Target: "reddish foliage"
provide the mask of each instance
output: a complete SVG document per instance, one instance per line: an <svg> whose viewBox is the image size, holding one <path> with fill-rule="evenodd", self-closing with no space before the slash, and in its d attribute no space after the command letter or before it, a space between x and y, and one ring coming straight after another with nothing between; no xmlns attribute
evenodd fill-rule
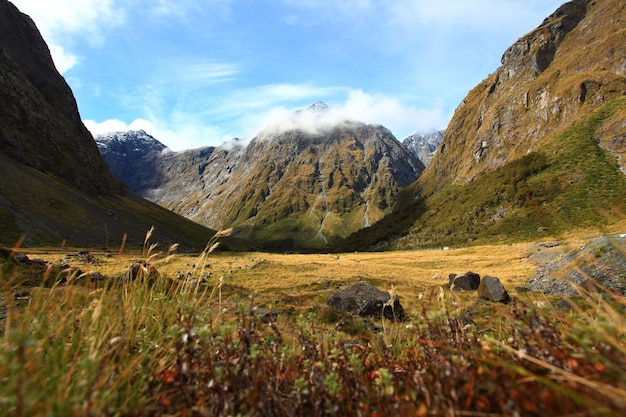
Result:
<svg viewBox="0 0 626 417"><path fill-rule="evenodd" d="M375 335L355 343L330 342L322 345L309 333L299 333L299 349L283 346L282 338L275 324L263 324L251 314L241 313L237 336L198 338L190 336L179 343L176 364L159 372L146 389L159 400L156 408L143 410L145 415L181 415L187 412L191 415L312 416L453 415L463 412L528 415L547 415L617 413L626 412L626 405L603 398L601 393L562 375L556 375L549 369L504 349L493 348L485 349L478 332L467 333L457 318L447 317L426 321L426 325L416 329L411 345L397 351ZM582 348L565 341L556 324L530 310L515 305L512 309L511 332L514 348L565 372L624 389L623 373L608 372L607 363L613 363L613 367L626 368L626 360L620 353L599 344L594 347L599 356L590 358ZM187 323L187 335L193 335L191 323Z"/></svg>

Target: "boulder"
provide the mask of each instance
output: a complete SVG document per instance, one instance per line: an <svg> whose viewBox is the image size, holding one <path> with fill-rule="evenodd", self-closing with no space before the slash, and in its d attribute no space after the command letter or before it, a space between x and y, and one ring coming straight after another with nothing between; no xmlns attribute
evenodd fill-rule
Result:
<svg viewBox="0 0 626 417"><path fill-rule="evenodd" d="M510 300L510 296L498 278L489 276L485 276L481 281L478 287L478 293L479 297L486 300L508 304Z"/></svg>
<svg viewBox="0 0 626 417"><path fill-rule="evenodd" d="M127 282L141 281L146 283L151 286L159 279L160 275L159 271L152 265L142 261L137 261L130 265L127 269L122 276L122 282Z"/></svg>
<svg viewBox="0 0 626 417"><path fill-rule="evenodd" d="M391 320L400 321L404 320L406 315L404 309L400 303L398 296L394 296L393 307L388 304L391 297L388 291L382 291L371 285L363 281L361 281L343 290L335 291L328 299L328 305L346 312L363 317L373 317L380 318L382 313L384 317Z"/></svg>
<svg viewBox="0 0 626 417"><path fill-rule="evenodd" d="M470 272L466 272L465 274L460 276L456 276L452 281L451 285L451 289L459 289L463 290L472 291L477 290L481 281L480 275L476 273Z"/></svg>
<svg viewBox="0 0 626 417"><path fill-rule="evenodd" d="M457 274L455 273L450 273L449 276L449 280L448 287L452 287L454 280L457 276Z"/></svg>

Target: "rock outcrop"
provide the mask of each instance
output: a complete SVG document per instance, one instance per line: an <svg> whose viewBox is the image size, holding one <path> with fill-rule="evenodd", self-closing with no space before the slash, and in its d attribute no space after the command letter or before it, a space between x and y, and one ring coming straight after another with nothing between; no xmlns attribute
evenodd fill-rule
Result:
<svg viewBox="0 0 626 417"><path fill-rule="evenodd" d="M366 317L375 317L380 318L383 314L385 318L395 321L403 321L406 315L404 309L400 303L399 297L394 295L393 302L390 303L391 297L390 292L382 291L371 285L365 282L361 281L343 290L335 291L328 299L328 305L330 306L357 316Z"/></svg>
<svg viewBox="0 0 626 417"><path fill-rule="evenodd" d="M444 136L445 131L440 130L428 133L416 133L406 138L402 141L403 145L407 147L419 160L423 162L425 166L429 165Z"/></svg>
<svg viewBox="0 0 626 417"><path fill-rule="evenodd" d="M455 274L450 274L450 288L454 290L457 289L469 291L477 290L480 284L481 280L480 275L476 273L472 272L466 272L465 274L458 276Z"/></svg>
<svg viewBox="0 0 626 417"><path fill-rule="evenodd" d="M143 130L138 131L114 132L103 135L96 135L95 139L101 155L114 175L130 187L132 191L140 195L151 189L157 188L162 180L161 170L171 158L172 152L163 144ZM206 154L199 150L197 155L202 158ZM214 149L209 147L209 153Z"/></svg>
<svg viewBox="0 0 626 417"><path fill-rule="evenodd" d="M477 289L478 294L480 298L485 300L507 304L510 302L510 296L499 279L495 277L489 276L485 276L481 281Z"/></svg>

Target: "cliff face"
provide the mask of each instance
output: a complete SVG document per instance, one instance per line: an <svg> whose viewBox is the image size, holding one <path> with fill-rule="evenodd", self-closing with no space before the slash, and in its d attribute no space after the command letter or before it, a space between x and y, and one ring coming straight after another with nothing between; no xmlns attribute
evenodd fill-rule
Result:
<svg viewBox="0 0 626 417"><path fill-rule="evenodd" d="M214 232L128 192L121 182L113 176L100 156L95 141L82 123L72 91L55 68L48 49L32 20L20 12L7 0L0 0L0 244L10 246L17 244L56 246L62 244L92 247L116 247L124 240L129 248L143 243L147 231L154 225L153 239L163 244L179 243L183 248L201 250Z"/></svg>
<svg viewBox="0 0 626 417"><path fill-rule="evenodd" d="M156 187L161 180L160 169L160 161L170 152L167 147L143 130L138 131L114 132L104 135L97 135L95 139L101 155L111 171L115 176L129 186L132 191L141 195L147 190Z"/></svg>
<svg viewBox="0 0 626 417"><path fill-rule="evenodd" d="M238 235L261 243L268 242L290 248L324 247L331 241L374 223L391 211L398 197L400 189L414 182L425 167L383 127L351 122L346 122L312 133L297 129L285 130L269 129L261 133L245 147L236 144L215 148L204 148L175 153L160 153L148 152L139 159L144 162L134 165L128 163L129 153L115 164L128 168L132 166L136 172L154 171L154 175L133 187L148 199L197 222L213 228L236 227ZM105 148L99 137L99 143L102 154L111 153L110 140ZM152 158L147 166L143 165L147 158ZM131 178L139 178L131 172Z"/></svg>
<svg viewBox="0 0 626 417"><path fill-rule="evenodd" d="M338 246L342 251L386 248L401 249L466 245L475 242L485 243L553 239L576 228L603 228L623 221L626 202L626 3L618 0L574 0L562 6L533 31L522 37L503 53L501 66L471 91L458 107L430 164L416 182L404 190L393 212L366 232L360 231Z"/></svg>
<svg viewBox="0 0 626 417"><path fill-rule="evenodd" d="M626 93L626 38L625 3L618 0L574 0L562 6L536 29L521 38L502 55L502 66L471 91L458 107L448 127L437 154L421 179L419 188L427 195L449 184L467 184L483 174L540 148L583 116ZM624 155L624 115L617 114L607 125L598 138L599 142L617 156Z"/></svg>
<svg viewBox="0 0 626 417"><path fill-rule="evenodd" d="M82 123L72 91L54 66L48 49L33 21L6 0L0 0L0 103L0 152L17 161L31 167L69 181L83 191L93 195L108 195L121 192L122 186L109 172L107 166L101 158L93 138Z"/></svg>
<svg viewBox="0 0 626 417"><path fill-rule="evenodd" d="M429 165L434 155L437 150L442 139L445 131L436 131L428 133L416 133L406 138L402 141L403 145L409 149L419 160L423 162L425 166Z"/></svg>

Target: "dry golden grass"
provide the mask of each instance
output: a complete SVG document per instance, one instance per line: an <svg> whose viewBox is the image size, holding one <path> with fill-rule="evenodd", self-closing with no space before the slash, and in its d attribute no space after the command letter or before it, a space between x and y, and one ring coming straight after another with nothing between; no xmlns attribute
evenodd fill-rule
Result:
<svg viewBox="0 0 626 417"><path fill-rule="evenodd" d="M195 274L206 277L208 285L212 286L223 280L226 292L233 296L254 295L258 302L276 302L299 299L299 305L310 306L318 302L323 303L333 290L364 280L384 290L394 285L406 308L418 308L418 298L441 286L447 286L449 273L463 274L468 271L499 277L510 292L515 294L515 287L523 285L534 273L537 268L528 261L531 243L502 246L483 246L444 250L334 254L303 254L239 253L213 253L206 259L193 255L179 254L157 266L161 275L173 279L182 274ZM85 272L96 271L106 276L120 276L133 260L142 258L140 253L125 253L121 255L107 255L93 250L92 254L99 260L97 265L83 265L76 259L68 261L74 266L79 267ZM61 259L67 251L62 252L48 249L28 251L28 257L50 260Z"/></svg>
<svg viewBox="0 0 626 417"><path fill-rule="evenodd" d="M256 252L245 253L213 252L208 255L178 254L174 256L152 253L151 258L162 277L178 281L182 277L201 279L210 288L218 286L225 304L235 305L243 299L252 297L256 305L278 310L290 308L301 311L326 304L327 297L334 291L364 280L383 290L389 290L393 285L406 310L416 313L429 303L439 303L442 296L459 310L470 308L478 299L476 292L448 291L448 275L452 273L461 274L470 271L499 278L511 296L530 302L546 302L546 296L538 293L521 293L517 290L536 274L538 267L529 257L538 250L536 243L519 243L511 245L492 245L436 250L326 254L279 254ZM108 253L92 251L98 264L83 264L76 258L68 260L72 266L81 268L85 272L96 271L107 277L119 277L134 261L146 258L141 252ZM600 233L596 228L573 231L560 240L559 250L573 251L582 246L586 239L597 237ZM62 258L72 251L46 248L28 251L29 257L54 261ZM626 220L603 232L613 234L626 231ZM490 309L498 311L501 306L493 305Z"/></svg>
<svg viewBox="0 0 626 417"><path fill-rule="evenodd" d="M276 394L275 415L330 415L319 413L285 413L284 403L305 404L301 397L308 391L312 399L329 398L324 404L358 400L391 414L390 399L409 408L397 415L416 415L415 408L424 404L443 415L445 410L509 413L511 405L532 414L539 408L524 398L538 398L550 408L549 415L564 415L583 410L594 416L623 408L624 297L608 301L588 291L574 303L572 312L559 311L545 295L516 291L536 272L535 253L574 248L589 235L583 230L558 246L530 244L480 246L445 250L313 255L211 252L213 239L201 255L157 253L147 239L142 252L115 254L92 251L98 261L88 265L75 256L68 259L73 267L115 278L137 261L148 263L160 273L155 279L145 271L134 280L116 279L109 286L82 281L80 285L69 285L57 279L53 285L30 289L26 295L10 282L24 270L8 271L8 285L0 295L5 303L1 337L0 379L7 382L0 391L0 415L188 415L189 410L204 410L203 415L234 415L232 404L242 405ZM401 324L373 318L367 323L347 318L326 307L327 297L337 288L344 288L362 279L400 296L409 318ZM447 274L471 271L499 277L517 302L509 305L479 301L476 292L449 291ZM42 249L28 251L29 257L55 261L79 250ZM471 385L495 387L486 395L503 399L489 403L482 391L467 388ZM275 312L276 322L264 323L269 311ZM227 407L211 414L208 406ZM423 382L417 382L409 375L422 375ZM394 397L379 395L383 393L403 393ZM598 401L599 392L611 402ZM460 325L470 318L476 323Z"/></svg>

